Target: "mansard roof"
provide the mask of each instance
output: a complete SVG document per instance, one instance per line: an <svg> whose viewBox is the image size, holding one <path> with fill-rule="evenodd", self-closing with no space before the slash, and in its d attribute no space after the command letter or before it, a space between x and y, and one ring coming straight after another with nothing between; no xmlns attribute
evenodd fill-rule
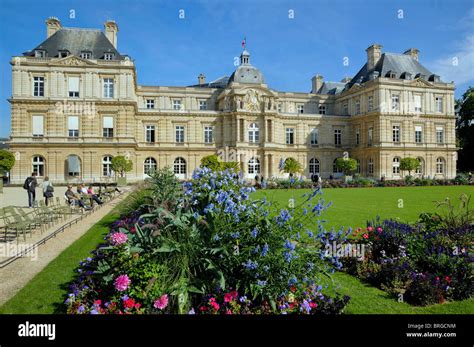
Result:
<svg viewBox="0 0 474 347"><path fill-rule="evenodd" d="M320 94L335 95L341 93L344 89L346 85L346 83L340 82L334 82L326 81L328 82L323 82L323 84L317 93Z"/></svg>
<svg viewBox="0 0 474 347"><path fill-rule="evenodd" d="M27 56L34 56L36 50L42 50L46 51L48 57L58 57L61 51L67 51L73 55L80 56L81 52L92 52L92 59L101 59L104 57L104 53L114 53L114 60L124 60L126 55L121 55L114 47L102 31L91 29L67 28L62 28L52 35L31 51L24 53Z"/></svg>

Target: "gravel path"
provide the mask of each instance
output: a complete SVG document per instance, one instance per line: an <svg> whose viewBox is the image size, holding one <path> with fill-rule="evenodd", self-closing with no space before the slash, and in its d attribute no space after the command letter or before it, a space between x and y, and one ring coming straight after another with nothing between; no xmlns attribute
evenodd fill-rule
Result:
<svg viewBox="0 0 474 347"><path fill-rule="evenodd" d="M3 268L0 268L0 305L2 305L12 297L63 251L84 234L95 224L111 211L131 191L129 190L86 217L63 232L58 234L37 248L37 257L31 256L20 258L11 263ZM31 241L27 235L27 243ZM54 229L55 229L62 224L57 224ZM47 231L43 236L47 234Z"/></svg>

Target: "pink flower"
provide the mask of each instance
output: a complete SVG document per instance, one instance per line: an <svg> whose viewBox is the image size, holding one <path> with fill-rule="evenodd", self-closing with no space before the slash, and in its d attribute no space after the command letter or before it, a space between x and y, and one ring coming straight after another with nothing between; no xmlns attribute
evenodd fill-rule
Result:
<svg viewBox="0 0 474 347"><path fill-rule="evenodd" d="M382 233L383 229L380 227L378 227L377 230L379 233Z"/></svg>
<svg viewBox="0 0 474 347"><path fill-rule="evenodd" d="M218 303L214 302L209 303L211 304L211 305L216 311L219 310L220 307Z"/></svg>
<svg viewBox="0 0 474 347"><path fill-rule="evenodd" d="M128 276L126 275L120 275L115 279L114 283L116 290L120 291L124 291L127 289L131 282Z"/></svg>
<svg viewBox="0 0 474 347"><path fill-rule="evenodd" d="M119 245L126 243L128 240L128 238L126 234L119 232L112 234L111 239L112 244L116 246Z"/></svg>
<svg viewBox="0 0 474 347"><path fill-rule="evenodd" d="M370 232L374 231L373 230L373 227L369 226L368 228L367 226L367 230Z"/></svg>
<svg viewBox="0 0 474 347"><path fill-rule="evenodd" d="M224 296L224 302L226 302L227 303L232 301L233 297L231 293L226 293Z"/></svg>
<svg viewBox="0 0 474 347"><path fill-rule="evenodd" d="M156 300L155 301L153 306L157 309L163 310L163 309L167 307L168 303L168 296L169 295L165 294Z"/></svg>
<svg viewBox="0 0 474 347"><path fill-rule="evenodd" d="M369 236L366 232L364 235L363 233L363 238L368 239L369 237Z"/></svg>

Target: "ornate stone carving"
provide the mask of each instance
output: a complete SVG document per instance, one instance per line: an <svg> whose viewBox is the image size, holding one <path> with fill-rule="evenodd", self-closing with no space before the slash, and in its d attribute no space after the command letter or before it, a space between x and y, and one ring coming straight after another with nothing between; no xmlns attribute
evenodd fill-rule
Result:
<svg viewBox="0 0 474 347"><path fill-rule="evenodd" d="M249 89L244 97L244 108L249 111L254 112L260 111L261 100L262 98L258 91L257 91L253 89Z"/></svg>

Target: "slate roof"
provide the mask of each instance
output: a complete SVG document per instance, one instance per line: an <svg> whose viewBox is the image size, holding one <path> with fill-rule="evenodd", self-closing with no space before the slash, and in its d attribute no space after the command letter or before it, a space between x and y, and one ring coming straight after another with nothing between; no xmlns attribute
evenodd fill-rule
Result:
<svg viewBox="0 0 474 347"><path fill-rule="evenodd" d="M224 76L208 83L202 84L201 85L199 84L189 86L189 87L193 87L212 88L224 88L227 86L229 79L229 77L228 76Z"/></svg>
<svg viewBox="0 0 474 347"><path fill-rule="evenodd" d="M249 64L243 64L238 67L232 74L229 79L229 83L234 81L240 83L257 84L261 84L265 83L263 75L259 69Z"/></svg>
<svg viewBox="0 0 474 347"><path fill-rule="evenodd" d="M379 77L387 77L387 73L391 72L395 74L396 79L404 78L404 74L409 73L412 79L416 77L419 74L424 75L424 79L428 80L433 74L422 65L414 58L406 54L383 53L380 59L377 63L374 68L369 71L367 69L367 62L348 84L349 87L356 83L360 84L370 80L370 76L372 72L376 71L379 73Z"/></svg>
<svg viewBox="0 0 474 347"><path fill-rule="evenodd" d="M92 59L103 59L105 53L114 53L114 60L121 60L125 59L125 55L121 55L114 47L102 31L93 29L66 28L62 28L55 33L29 52L24 53L25 56L35 56L35 50L46 50L46 57L58 57L60 50L68 50L72 55L80 56L81 52L92 52Z"/></svg>
<svg viewBox="0 0 474 347"><path fill-rule="evenodd" d="M344 89L346 85L346 83L338 82L333 82L327 81L329 82L323 82L323 84L319 90L317 92L318 94L322 94L335 95L341 93Z"/></svg>

